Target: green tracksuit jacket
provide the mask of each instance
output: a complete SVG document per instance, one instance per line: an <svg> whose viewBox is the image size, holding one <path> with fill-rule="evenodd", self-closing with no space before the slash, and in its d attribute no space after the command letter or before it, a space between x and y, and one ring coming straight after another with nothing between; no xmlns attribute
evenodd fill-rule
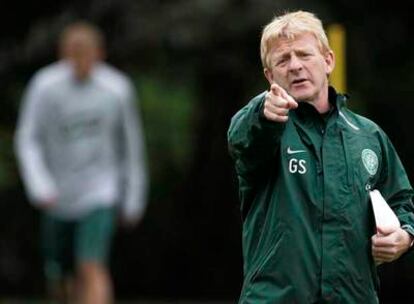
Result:
<svg viewBox="0 0 414 304"><path fill-rule="evenodd" d="M376 269L371 252L371 237L376 231L368 190L379 189L402 223L409 232L413 234L414 220L412 199L413 191L398 156L386 134L373 122L350 111L346 106L346 96L337 94L330 88L329 99L334 108L327 117L323 117L308 103L300 103L298 108L289 112L288 123L277 123L266 120L263 115L264 93L254 98L232 118L228 134L229 151L234 159L238 178L243 227L244 282L239 303L260 304L303 304L326 303L363 304L378 303L377 293L378 285Z"/></svg>

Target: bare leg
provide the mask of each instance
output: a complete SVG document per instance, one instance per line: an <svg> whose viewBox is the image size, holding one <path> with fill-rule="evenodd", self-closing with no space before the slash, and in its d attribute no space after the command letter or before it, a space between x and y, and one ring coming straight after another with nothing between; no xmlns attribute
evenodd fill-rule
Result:
<svg viewBox="0 0 414 304"><path fill-rule="evenodd" d="M111 278L108 270L106 266L100 263L92 261L85 262L81 262L77 267L77 286L79 303L84 304L109 304L113 303L113 294Z"/></svg>
<svg viewBox="0 0 414 304"><path fill-rule="evenodd" d="M53 280L55 281L51 281L47 282L47 294L49 301L47 302L51 304L58 303L66 303L66 296L65 292L64 283L60 280Z"/></svg>
<svg viewBox="0 0 414 304"><path fill-rule="evenodd" d="M74 290L74 282L73 277L68 277L63 279L49 282L47 288L48 296L50 300L50 303L69 304L76 303L75 295Z"/></svg>

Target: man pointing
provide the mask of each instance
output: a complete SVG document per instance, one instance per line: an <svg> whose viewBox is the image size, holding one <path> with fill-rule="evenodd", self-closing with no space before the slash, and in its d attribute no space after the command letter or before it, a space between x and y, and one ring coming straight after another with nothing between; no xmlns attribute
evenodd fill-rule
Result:
<svg viewBox="0 0 414 304"><path fill-rule="evenodd" d="M299 11L276 17L264 28L261 41L261 57L265 75L270 84L270 89L254 98L233 117L228 132L229 151L234 159L239 183L243 231L244 280L239 303L269 304L288 303L308 304L315 303L378 303L378 284L376 263L393 261L410 249L414 234L413 191L401 162L388 137L375 123L354 113L347 108L348 97L337 92L329 85L328 78L335 65L335 59L320 20L309 12ZM369 189L378 189L396 214L402 227L392 231L382 231L377 236L369 196Z"/></svg>

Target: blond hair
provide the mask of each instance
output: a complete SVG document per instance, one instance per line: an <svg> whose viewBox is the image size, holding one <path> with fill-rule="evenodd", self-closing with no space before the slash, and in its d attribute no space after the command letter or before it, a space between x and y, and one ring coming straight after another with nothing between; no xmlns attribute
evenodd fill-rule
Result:
<svg viewBox="0 0 414 304"><path fill-rule="evenodd" d="M301 11L297 11L278 16L277 16L268 24L263 29L261 40L260 49L262 64L264 68L269 68L268 57L270 48L278 39L282 38L293 39L299 35L305 33L312 33L318 41L320 50L323 53L331 50L327 37L320 19L310 12Z"/></svg>

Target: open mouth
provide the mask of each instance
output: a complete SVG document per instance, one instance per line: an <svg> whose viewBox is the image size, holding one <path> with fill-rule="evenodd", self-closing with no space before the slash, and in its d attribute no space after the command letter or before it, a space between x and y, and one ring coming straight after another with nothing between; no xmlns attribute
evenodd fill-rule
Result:
<svg viewBox="0 0 414 304"><path fill-rule="evenodd" d="M298 78L300 79L296 79L290 83L293 85L298 85L302 84L308 80L304 78Z"/></svg>

